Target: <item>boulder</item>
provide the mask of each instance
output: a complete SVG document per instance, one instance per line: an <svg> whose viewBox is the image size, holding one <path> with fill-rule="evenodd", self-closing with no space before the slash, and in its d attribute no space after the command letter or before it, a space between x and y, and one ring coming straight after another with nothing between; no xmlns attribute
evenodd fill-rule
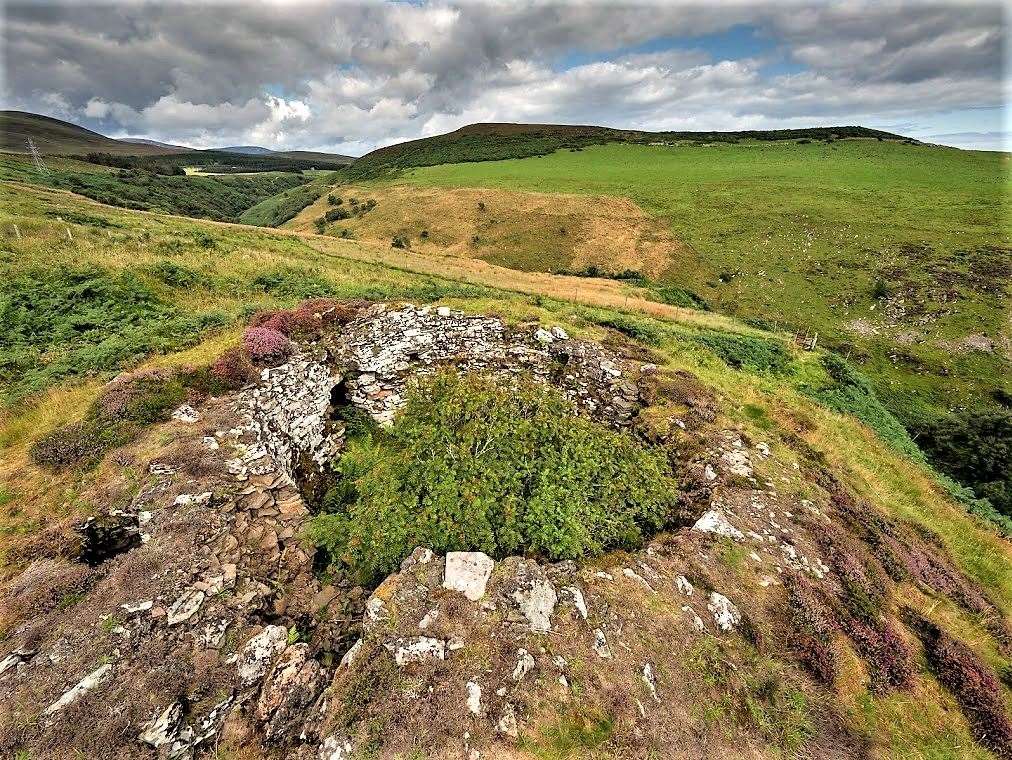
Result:
<svg viewBox="0 0 1012 760"><path fill-rule="evenodd" d="M487 555L481 552L449 552L446 556L446 563L444 576L443 587L452 590L458 591L471 601L479 601L484 595L488 581L494 568L495 562Z"/></svg>
<svg viewBox="0 0 1012 760"><path fill-rule="evenodd" d="M741 621L741 614L735 605L726 597L716 592L711 592L707 608L711 613L718 628L725 632L731 632Z"/></svg>

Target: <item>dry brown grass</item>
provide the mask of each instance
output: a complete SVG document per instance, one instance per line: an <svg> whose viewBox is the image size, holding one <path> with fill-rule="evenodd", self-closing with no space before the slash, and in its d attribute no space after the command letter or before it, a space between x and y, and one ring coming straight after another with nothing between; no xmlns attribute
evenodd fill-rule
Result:
<svg viewBox="0 0 1012 760"><path fill-rule="evenodd" d="M330 235L347 228L356 239L388 245L395 234L409 237L412 249L419 253L486 259L530 271L581 270L593 264L608 272L635 270L652 277L662 274L685 249L662 221L648 217L641 208L628 199L602 196L525 192L487 189L447 189L396 185L375 187L341 186L333 191L345 201L342 208L351 209L348 198L375 199L378 205L366 214L330 223ZM284 226L302 232L313 232L313 221L331 208L325 195Z"/></svg>

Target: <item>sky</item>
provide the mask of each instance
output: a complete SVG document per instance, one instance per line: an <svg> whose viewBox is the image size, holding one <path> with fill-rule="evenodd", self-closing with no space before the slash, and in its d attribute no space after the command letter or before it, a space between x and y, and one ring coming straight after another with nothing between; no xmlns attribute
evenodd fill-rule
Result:
<svg viewBox="0 0 1012 760"><path fill-rule="evenodd" d="M613 2L506 0L491 2L197 2L124 0L100 3L0 0L0 106L63 118L114 137L134 136L199 147L250 145L360 155L380 146L446 132L477 121L588 124L650 130L729 130L861 124L957 147L1012 150L1012 123L1007 112L1012 67L1004 56L1008 29L1001 2L755 2Z"/></svg>

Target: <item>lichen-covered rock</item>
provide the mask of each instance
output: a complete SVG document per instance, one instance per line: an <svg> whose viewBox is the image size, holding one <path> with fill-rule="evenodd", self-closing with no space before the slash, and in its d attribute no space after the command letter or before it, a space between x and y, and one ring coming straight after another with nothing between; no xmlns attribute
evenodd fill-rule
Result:
<svg viewBox="0 0 1012 760"><path fill-rule="evenodd" d="M418 636L416 637L400 638L385 642L384 646L393 654L397 665L404 666L413 663L429 660L445 660L446 642L432 637Z"/></svg>
<svg viewBox="0 0 1012 760"><path fill-rule="evenodd" d="M519 566L516 579L518 587L511 596L528 622L531 630L540 633L545 633L551 630L551 618L558 601L558 595L542 568L537 563L525 562Z"/></svg>
<svg viewBox="0 0 1012 760"><path fill-rule="evenodd" d="M101 666L86 676L46 709L43 714L47 716L51 716L78 700L90 691L105 683L111 677L113 666L107 663Z"/></svg>
<svg viewBox="0 0 1012 760"><path fill-rule="evenodd" d="M707 608L711 613L718 628L725 632L731 632L741 621L741 615L738 609L728 598L717 592L711 592L707 606Z"/></svg>
<svg viewBox="0 0 1012 760"><path fill-rule="evenodd" d="M181 703L175 702L168 706L165 710L151 721L145 725L138 737L141 741L157 748L170 743L177 738L182 718L183 709Z"/></svg>
<svg viewBox="0 0 1012 760"><path fill-rule="evenodd" d="M301 732L308 708L312 706L323 685L321 668L318 662L309 656L308 644L298 643L286 648L265 682L256 705L255 717L264 724L267 737L274 741L284 738L295 739Z"/></svg>
<svg viewBox="0 0 1012 760"><path fill-rule="evenodd" d="M270 669L275 658L285 650L288 640L288 631L284 626L274 625L268 625L248 642L240 655L238 662L238 673L242 682L248 685L254 683L264 677Z"/></svg>
<svg viewBox="0 0 1012 760"><path fill-rule="evenodd" d="M718 509L711 509L706 512L697 520L692 529L701 532L710 533L740 541L744 539L744 534L730 523L724 513Z"/></svg>
<svg viewBox="0 0 1012 760"><path fill-rule="evenodd" d="M199 610L204 602L205 596L205 592L192 588L183 592L172 605L167 612L167 617L166 621L169 626L177 625L186 621L193 617Z"/></svg>

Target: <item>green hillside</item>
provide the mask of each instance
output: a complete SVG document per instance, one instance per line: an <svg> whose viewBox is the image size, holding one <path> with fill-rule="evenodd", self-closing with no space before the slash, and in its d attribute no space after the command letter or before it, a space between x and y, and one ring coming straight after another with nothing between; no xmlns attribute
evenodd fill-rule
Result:
<svg viewBox="0 0 1012 760"><path fill-rule="evenodd" d="M1000 414L1007 408L1012 374L1009 328L1010 228L1002 209L1009 190L1008 155L875 140L839 140L829 143L790 140L656 146L611 143L523 159L447 164L407 170L397 182L402 186L497 189L625 197L664 221L692 255L680 251L660 280L696 294L715 309L770 328L819 336L819 343L842 354L871 377L880 396L914 434L931 435L937 421L962 412Z"/></svg>
<svg viewBox="0 0 1012 760"><path fill-rule="evenodd" d="M590 146L614 143L647 144L686 144L737 143L741 141L775 142L797 140L831 140L843 138L860 138L890 140L907 140L900 135L854 126L731 132L690 132L678 131L650 132L589 126L490 123L469 125L448 134L401 143L376 150L356 160L352 175L362 178L378 176L387 171L419 166L427 166L450 163L491 161L547 155L560 150L578 151Z"/></svg>
<svg viewBox="0 0 1012 760"><path fill-rule="evenodd" d="M276 227L290 220L305 208L314 202L336 182L340 175L335 172L325 172L306 183L289 188L254 205L239 215L238 222L259 226Z"/></svg>
<svg viewBox="0 0 1012 760"><path fill-rule="evenodd" d="M237 221L240 214L256 204L309 181L301 175L290 173L266 173L236 176L186 176L168 175L137 169L118 170L102 165L71 159L60 158L48 162L49 173L39 174L26 157L0 156L0 179L36 183L74 192L103 203L138 210L155 210L180 215L224 221Z"/></svg>

